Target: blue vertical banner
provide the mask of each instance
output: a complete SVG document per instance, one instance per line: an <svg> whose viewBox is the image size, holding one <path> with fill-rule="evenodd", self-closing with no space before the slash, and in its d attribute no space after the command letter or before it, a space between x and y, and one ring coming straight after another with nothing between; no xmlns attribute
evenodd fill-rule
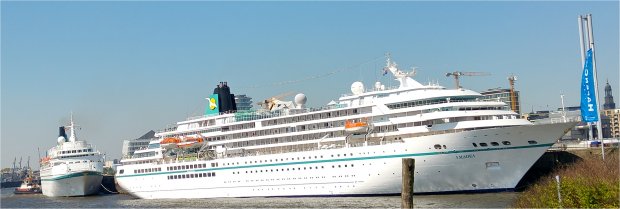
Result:
<svg viewBox="0 0 620 209"><path fill-rule="evenodd" d="M581 89L581 105L580 107L581 111L582 121L587 122L594 122L599 120L599 116L597 108L594 80L592 57L592 49L589 49L586 54L586 57L582 76Z"/></svg>

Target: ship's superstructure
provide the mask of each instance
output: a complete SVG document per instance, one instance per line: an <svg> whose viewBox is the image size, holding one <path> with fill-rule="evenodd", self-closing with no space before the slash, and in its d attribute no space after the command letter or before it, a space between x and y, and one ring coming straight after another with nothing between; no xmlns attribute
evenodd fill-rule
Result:
<svg viewBox="0 0 620 209"><path fill-rule="evenodd" d="M305 108L306 96L298 93L293 103L274 98L263 101L264 110L250 111L235 111L234 102L230 103L230 89L226 83L220 83L210 98L205 115L190 118L159 132L146 150L137 150L132 157L121 160L122 165L117 168L116 180L121 187L131 194L141 198L192 198L278 196L336 196L398 194L401 188L401 158L416 158L416 164L414 192L419 193L505 190L514 188L525 173L546 149L575 124L570 123L535 125L521 118L502 101L483 101L481 94L461 88L450 89L437 85L422 85L411 78L416 72L403 72L388 58L384 72L390 72L401 85L389 89L377 81L371 90L366 90L361 82L354 82L351 88L353 94L341 96L339 100L320 108Z"/></svg>
<svg viewBox="0 0 620 209"><path fill-rule="evenodd" d="M47 151L47 156L41 159L41 184L43 195L54 197L59 196L84 196L98 193L101 184L104 160L103 155L92 146L85 141L77 139L75 131L76 126L73 121L73 117L71 117L71 124L66 128L70 128L70 136L68 139L65 132L65 127L59 127L59 135L56 146Z"/></svg>

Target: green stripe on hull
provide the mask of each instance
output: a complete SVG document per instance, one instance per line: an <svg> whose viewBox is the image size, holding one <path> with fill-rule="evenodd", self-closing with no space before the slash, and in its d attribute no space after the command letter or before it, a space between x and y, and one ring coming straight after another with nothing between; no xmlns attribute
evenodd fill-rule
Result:
<svg viewBox="0 0 620 209"><path fill-rule="evenodd" d="M101 172L91 171L83 171L85 172L80 172L74 173L58 176L51 178L45 179L41 178L41 181L53 181L65 179L76 177L85 176L99 176L103 174Z"/></svg>
<svg viewBox="0 0 620 209"><path fill-rule="evenodd" d="M131 177L141 176L158 175L162 175L183 173L196 172L206 171L227 170L236 169L253 168L275 166L293 165L308 164L318 163L351 161L368 160L379 159L412 157L437 155L448 154L467 153L476 152L491 151L500 150L523 149L541 147L550 147L555 143L549 143L547 144L541 144L521 146L510 147L494 148L489 148L466 150L452 151L438 152L416 153L408 154L386 155L375 156L367 157L360 157L340 159L318 160L299 162L278 163L257 165L247 165L241 166L221 167L215 168L197 169L180 171L158 172L155 173L137 174L118 176L117 174L116 178Z"/></svg>

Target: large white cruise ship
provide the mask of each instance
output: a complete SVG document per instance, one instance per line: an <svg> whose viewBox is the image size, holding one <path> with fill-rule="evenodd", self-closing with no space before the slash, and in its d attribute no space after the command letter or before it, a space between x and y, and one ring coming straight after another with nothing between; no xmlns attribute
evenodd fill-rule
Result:
<svg viewBox="0 0 620 209"><path fill-rule="evenodd" d="M423 193L496 191L513 189L533 163L559 138L575 124L570 123L535 125L520 117L503 102L482 100L481 94L467 89L450 89L437 85L423 85L412 79L413 73L402 72L388 57L386 69L401 83L398 87L387 89L379 83L366 92L361 82L354 82L351 88L353 94L344 96L322 108L305 108L306 97L302 94L297 95L294 102L285 102L273 97L261 103L266 110L237 112L227 83L220 83L211 96L205 115L190 118L155 134L159 138L152 141L147 148L136 151L133 156L125 156L117 168L116 181L125 190L135 196L146 199L167 198L263 197L289 196L345 196L401 194L401 158L416 158L414 192Z"/></svg>
<svg viewBox="0 0 620 209"><path fill-rule="evenodd" d="M98 193L101 185L104 160L103 155L92 146L85 141L76 139L75 126L73 122L73 117L71 117L70 127L70 136L68 139L65 133L65 127L59 127L59 135L56 146L48 150L47 156L41 159L41 172L40 172L42 192L44 195L52 197L63 196L84 196Z"/></svg>

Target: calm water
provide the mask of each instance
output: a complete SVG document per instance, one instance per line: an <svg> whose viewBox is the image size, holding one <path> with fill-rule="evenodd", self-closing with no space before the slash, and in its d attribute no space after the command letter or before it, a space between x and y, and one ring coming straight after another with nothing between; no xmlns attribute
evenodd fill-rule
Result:
<svg viewBox="0 0 620 209"><path fill-rule="evenodd" d="M198 199L150 200L137 199L128 195L103 195L83 197L72 197L52 198L41 195L13 195L13 188L5 188L1 190L1 208L46 208L176 208L180 207L187 208L194 208L198 207L205 208L400 208L400 196L374 197L346 197L324 198L232 198ZM502 208L509 207L519 193L506 192L502 193L474 194L439 195L414 195L414 207L429 208Z"/></svg>

